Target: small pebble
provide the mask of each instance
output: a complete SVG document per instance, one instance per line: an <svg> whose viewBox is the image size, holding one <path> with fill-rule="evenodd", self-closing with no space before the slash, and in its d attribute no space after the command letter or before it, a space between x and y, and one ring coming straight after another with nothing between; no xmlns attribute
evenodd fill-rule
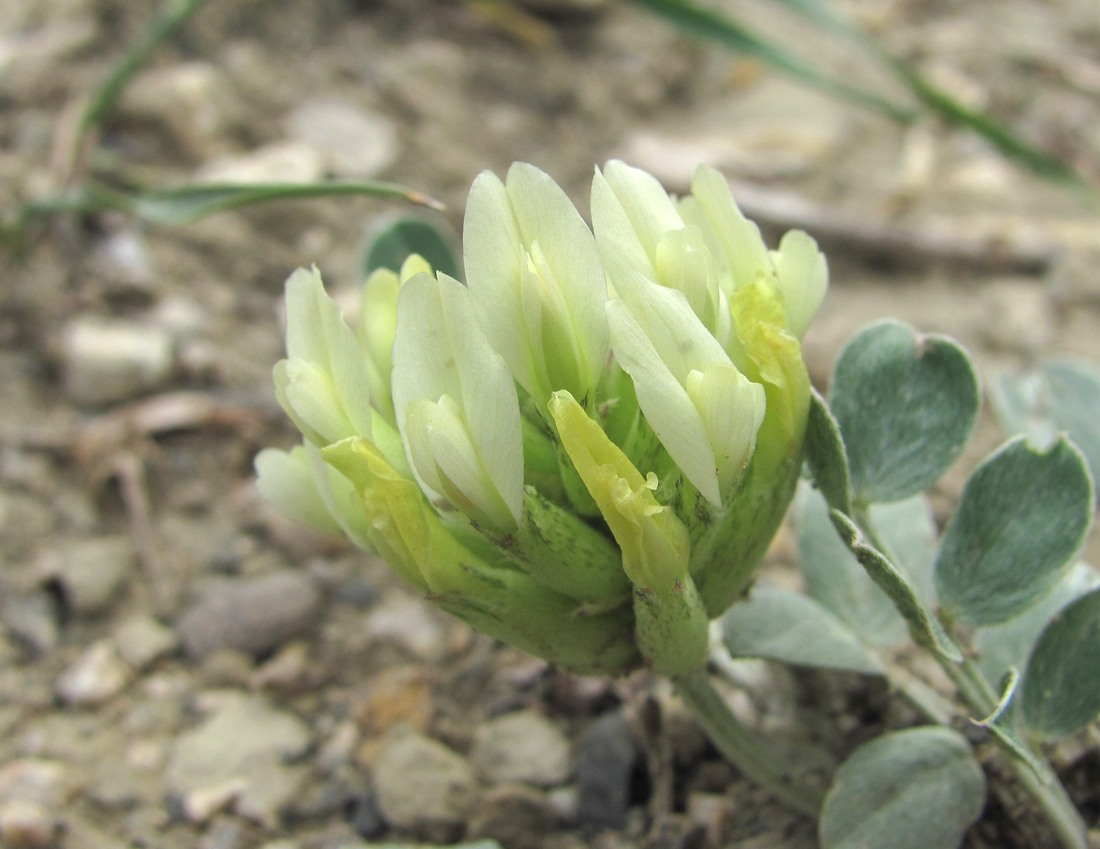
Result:
<svg viewBox="0 0 1100 849"><path fill-rule="evenodd" d="M34 103L44 90L54 91L58 77L58 70L70 56L88 49L95 42L98 30L94 15L90 10L77 17L59 20L56 9L48 16L43 16L38 24L32 27L25 27L6 19L0 30L0 93L19 102Z"/></svg>
<svg viewBox="0 0 1100 849"><path fill-rule="evenodd" d="M5 802L17 799L34 802L50 808L59 804L65 792L65 765L58 761L42 758L26 758L12 761L0 767L0 800Z"/></svg>
<svg viewBox="0 0 1100 849"><path fill-rule="evenodd" d="M431 679L422 666L395 666L385 668L372 677L363 702L355 707L355 719L365 733L376 735L383 733L395 726L402 725L421 732L426 731L435 712L435 706L432 695Z"/></svg>
<svg viewBox="0 0 1100 849"><path fill-rule="evenodd" d="M219 813L227 809L232 802L242 793L246 785L246 780L242 777L234 777L225 781L194 789L179 798L182 813L188 821L196 823L206 822Z"/></svg>
<svg viewBox="0 0 1100 849"><path fill-rule="evenodd" d="M62 549L52 549L43 554L40 568L58 587L67 613L80 616L101 613L109 608L130 578L136 559L130 538L121 534L71 542Z"/></svg>
<svg viewBox="0 0 1100 849"><path fill-rule="evenodd" d="M563 783L568 779L571 769L570 742L557 725L535 711L517 711L489 720L478 728L471 759L476 769L492 784L520 782L542 787L549 787Z"/></svg>
<svg viewBox="0 0 1100 849"><path fill-rule="evenodd" d="M194 658L202 658L219 649L234 649L258 656L304 633L316 623L321 604L321 595L310 578L296 572L284 571L226 583L206 593L203 598L184 613L177 627L187 653Z"/></svg>
<svg viewBox="0 0 1100 849"><path fill-rule="evenodd" d="M632 779L640 757L637 745L628 723L621 713L616 712L601 717L588 728L581 739L577 764L578 803L577 820L582 827L620 829L624 826L631 801Z"/></svg>
<svg viewBox="0 0 1100 849"><path fill-rule="evenodd" d="M174 741L165 773L169 792L182 814L191 821L203 821L232 803L244 806L244 814L259 821L268 822L298 785L301 775L283 765L287 760L301 757L312 741L310 729L296 715L276 708L262 698L234 695L198 727L180 734Z"/></svg>
<svg viewBox="0 0 1100 849"><path fill-rule="evenodd" d="M72 705L96 705L108 700L123 690L132 678L132 669L120 656L112 640L105 639L93 644L70 666L58 677L55 687L58 696L66 703Z"/></svg>
<svg viewBox="0 0 1100 849"><path fill-rule="evenodd" d="M148 740L136 740L127 747L126 754L126 765L138 772L158 773L162 770L166 757L166 748L161 742Z"/></svg>
<svg viewBox="0 0 1100 849"><path fill-rule="evenodd" d="M394 164L401 151L396 128L389 118L342 100L332 99L312 99L305 102L294 110L287 119L287 129L292 137L313 147L320 155L327 171L339 177L354 178L376 177Z"/></svg>
<svg viewBox="0 0 1100 849"><path fill-rule="evenodd" d="M250 688L255 669L252 656L241 651L230 649L219 649L203 657L196 673L199 685L206 688L246 689Z"/></svg>
<svg viewBox="0 0 1100 849"><path fill-rule="evenodd" d="M980 296L985 303L979 331L993 349L1034 358L1050 348L1056 332L1057 323L1051 297L1047 289L1029 280L1002 280L981 290Z"/></svg>
<svg viewBox="0 0 1100 849"><path fill-rule="evenodd" d="M251 772L250 779L234 802L234 812L270 830L277 829L283 811L290 806L306 782L309 770L303 765L288 765L281 763L277 754L273 753L249 763Z"/></svg>
<svg viewBox="0 0 1100 849"><path fill-rule="evenodd" d="M352 809L358 802L359 797L374 794L364 787L364 779L361 773L349 768L316 782L308 783L290 802L287 809L287 815L296 820L320 819L336 815L342 815L350 818Z"/></svg>
<svg viewBox="0 0 1100 849"><path fill-rule="evenodd" d="M275 655L254 671L251 677L252 686L257 689L269 689L287 691L300 689L308 681L311 671L311 662L309 645L304 642L298 641L283 646Z"/></svg>
<svg viewBox="0 0 1100 849"><path fill-rule="evenodd" d="M373 793L363 793L353 798L349 807L348 818L349 823L358 835L368 839L378 837L384 833L386 825L378 806L377 799Z"/></svg>
<svg viewBox="0 0 1100 849"><path fill-rule="evenodd" d="M373 779L379 810L392 826L409 831L426 840L443 843L457 840L477 803L477 782L473 770L465 758L437 741L416 733L397 735L387 742L378 754L373 765Z"/></svg>
<svg viewBox="0 0 1100 849"><path fill-rule="evenodd" d="M467 838L483 838L494 839L509 849L541 849L546 843L546 836L561 825L555 812L542 792L525 785L503 785L487 794L479 809L471 819L467 831Z"/></svg>
<svg viewBox="0 0 1100 849"><path fill-rule="evenodd" d="M14 849L47 849L54 846L58 828L58 822L45 807L37 803L21 800L14 800L10 802L0 803L0 845Z"/></svg>
<svg viewBox="0 0 1100 849"><path fill-rule="evenodd" d="M240 110L232 95L233 88L220 68L208 62L193 61L143 69L125 88L121 104L126 113L162 127L175 143L193 155L209 156L211 150L224 143L222 135L228 128L228 118Z"/></svg>
<svg viewBox="0 0 1100 849"><path fill-rule="evenodd" d="M178 341L184 341L200 335L209 328L210 317L206 309L192 298L181 295L170 295L158 301L151 313L151 319L166 330Z"/></svg>
<svg viewBox="0 0 1100 849"><path fill-rule="evenodd" d="M162 328L146 323L103 318L84 315L72 319L64 330L61 349L62 369L65 391L76 404L89 406L102 405L129 399L149 390L163 386L169 379L173 365L174 346L171 335Z"/></svg>
<svg viewBox="0 0 1100 849"><path fill-rule="evenodd" d="M220 818L211 823L197 843L196 849L239 849L246 845L246 836L244 828L241 823L235 820L226 818Z"/></svg>
<svg viewBox="0 0 1100 849"><path fill-rule="evenodd" d="M60 615L59 604L53 596L44 590L22 594L0 584L0 622L13 638L36 655L45 655L56 647L60 639Z"/></svg>
<svg viewBox="0 0 1100 849"><path fill-rule="evenodd" d="M60 762L43 759L30 758L13 761L0 767L0 846L16 849L43 849L54 846L60 823L58 814L64 793L64 767Z"/></svg>
<svg viewBox="0 0 1100 849"><path fill-rule="evenodd" d="M209 161L195 175L195 182L232 183L290 182L295 183L318 182L324 175L323 156L311 146L299 141L283 141L270 144L243 155L225 157Z"/></svg>
<svg viewBox="0 0 1100 849"><path fill-rule="evenodd" d="M579 803L578 789L575 785L570 784L552 789L546 795L547 803L554 812L557 819L563 823L575 824Z"/></svg>
<svg viewBox="0 0 1100 849"><path fill-rule="evenodd" d="M349 720L344 720L337 725L320 747L317 758L317 766L326 773L336 772L349 763L353 752L359 740L359 733L356 724Z"/></svg>
<svg viewBox="0 0 1100 849"><path fill-rule="evenodd" d="M420 660L438 660L446 650L446 634L443 626L433 610L421 601L403 594L394 594L376 605L366 616L364 625L367 633L374 639L397 644Z"/></svg>
<svg viewBox="0 0 1100 849"><path fill-rule="evenodd" d="M732 838L732 830L736 805L727 794L699 792L690 793L687 804L687 815L690 822L708 836L710 845L721 846L730 845Z"/></svg>
<svg viewBox="0 0 1100 849"><path fill-rule="evenodd" d="M142 670L176 650L179 640L175 632L148 615L138 615L123 622L115 632L114 639L119 655L132 667L137 670Z"/></svg>
<svg viewBox="0 0 1100 849"><path fill-rule="evenodd" d="M95 251L95 261L114 289L148 291L155 279L155 273L148 245L141 233L135 230L122 230L109 235L98 244Z"/></svg>

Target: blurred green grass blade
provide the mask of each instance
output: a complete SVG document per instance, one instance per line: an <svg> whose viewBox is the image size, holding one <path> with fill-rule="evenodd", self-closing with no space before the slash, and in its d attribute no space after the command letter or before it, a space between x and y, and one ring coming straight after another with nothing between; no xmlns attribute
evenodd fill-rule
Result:
<svg viewBox="0 0 1100 849"><path fill-rule="evenodd" d="M813 0L778 0L778 2L804 17L834 32L861 40L868 37L846 18L833 10L829 5Z"/></svg>
<svg viewBox="0 0 1100 849"><path fill-rule="evenodd" d="M65 213L89 213L105 211L130 211L130 200L124 193L94 184L83 184L63 193L34 200L23 207L18 220L17 230L21 230L31 223Z"/></svg>
<svg viewBox="0 0 1100 849"><path fill-rule="evenodd" d="M1008 127L991 116L967 106L930 82L909 63L889 51L878 41L828 5L818 0L778 0L783 5L810 21L854 42L896 77L928 109L950 123L971 130L984 138L1004 155L1019 162L1040 176L1080 188L1089 189L1087 181L1068 163L1031 145Z"/></svg>
<svg viewBox="0 0 1100 849"><path fill-rule="evenodd" d="M144 65L155 50L193 15L208 0L167 0L159 13L144 33L134 42L94 93L82 114L78 128L75 148L79 149L82 138L91 127L98 125L113 108L132 76Z"/></svg>
<svg viewBox="0 0 1100 849"><path fill-rule="evenodd" d="M250 205L278 200L311 199L344 195L359 195L402 200L436 209L442 208L442 203L420 192L395 184L371 181L357 182L278 183L246 184L197 184L139 194L133 197L130 211L136 216L155 223L166 224L185 224L209 215Z"/></svg>
<svg viewBox="0 0 1100 849"><path fill-rule="evenodd" d="M1082 188L1088 188L1087 182L1072 166L1056 157L1041 150L1027 142L1005 125L995 120L989 115L966 106L941 89L933 85L909 65L898 57L883 53L884 57L900 80L904 82L924 105L950 122L969 129L978 134L1006 156L1016 160L1040 176Z"/></svg>
<svg viewBox="0 0 1100 849"><path fill-rule="evenodd" d="M875 93L827 75L800 61L780 46L752 32L738 21L685 0L631 0L636 4L660 16L688 33L718 42L731 49L757 58L778 70L830 94L871 109L903 123L912 122L918 116L910 107L895 103Z"/></svg>
<svg viewBox="0 0 1100 849"><path fill-rule="evenodd" d="M127 193L96 184L86 184L64 194L44 199L28 205L23 212L21 224L67 212L92 213L106 211L124 212L153 223L167 225L187 224L212 214L255 204L279 200L312 199L343 195L357 195L401 200L438 210L444 208L440 201L396 183L363 182L277 183L251 184L194 184L176 188L137 193Z"/></svg>

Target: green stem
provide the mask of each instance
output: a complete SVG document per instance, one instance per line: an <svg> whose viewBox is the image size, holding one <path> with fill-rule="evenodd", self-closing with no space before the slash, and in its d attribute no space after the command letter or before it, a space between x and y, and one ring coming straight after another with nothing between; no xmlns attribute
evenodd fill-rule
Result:
<svg viewBox="0 0 1100 849"><path fill-rule="evenodd" d="M760 736L738 719L712 684L705 669L698 670L672 679L677 691L717 749L746 776L758 784L794 810L815 817L819 814L823 800L822 792L796 780L794 768L783 766L776 752L763 744Z"/></svg>

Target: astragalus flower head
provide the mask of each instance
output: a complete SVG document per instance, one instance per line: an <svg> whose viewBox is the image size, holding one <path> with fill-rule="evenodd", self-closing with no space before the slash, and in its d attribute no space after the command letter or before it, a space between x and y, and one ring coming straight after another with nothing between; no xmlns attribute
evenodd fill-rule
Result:
<svg viewBox="0 0 1100 849"><path fill-rule="evenodd" d="M725 180L711 168L697 171L691 196L676 200L646 173L612 161L593 181L593 233L552 178L530 165L514 164L505 181L483 173L472 186L463 233L467 284L430 270L420 257L410 257L400 273L376 272L366 283L358 326L347 326L315 272L298 271L287 283L288 358L275 368L277 395L306 440L290 453L268 449L256 459L262 493L288 514L377 552L414 587L473 627L577 672L621 672L642 664L672 675L686 674L704 662L708 621L743 593L790 500L800 467L810 388L798 341L825 293L826 262L808 235L792 232L771 252L734 203Z"/></svg>

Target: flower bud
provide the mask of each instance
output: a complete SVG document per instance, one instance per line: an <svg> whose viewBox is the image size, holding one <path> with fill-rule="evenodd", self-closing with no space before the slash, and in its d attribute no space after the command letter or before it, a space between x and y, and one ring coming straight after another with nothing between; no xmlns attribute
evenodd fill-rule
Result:
<svg viewBox="0 0 1100 849"><path fill-rule="evenodd" d="M639 406L661 442L686 478L718 509L735 491L754 448L756 433L765 414L764 388L747 380L694 313L682 293L656 285L635 274L616 287L621 297L607 304L615 358L633 380Z"/></svg>
<svg viewBox="0 0 1100 849"><path fill-rule="evenodd" d="M700 166L692 180L692 194L677 201L666 195L648 174L612 161L594 181L592 202L597 244L612 273L611 282L623 305L610 304L613 352L635 381L639 405L666 450L704 501L701 505L690 490L680 493L677 512L686 519L692 540L691 568L708 613L716 617L748 587L757 564L787 509L799 471L811 389L798 342L823 298L827 280L827 265L812 239L800 232L787 233L776 252L767 250L757 227L740 213L725 180L716 170Z"/></svg>
<svg viewBox="0 0 1100 849"><path fill-rule="evenodd" d="M653 494L658 482L652 472L645 478L568 393L561 390L552 396L549 407L571 461L593 497L622 552L622 567L635 587L634 603L639 650L654 669L669 674L686 673L698 667L704 661L707 643L707 617L688 570L690 545L686 528L669 507L659 504Z"/></svg>
<svg viewBox="0 0 1100 849"><path fill-rule="evenodd" d="M396 422L392 400L391 383L393 347L396 333L398 292L403 284L419 273L432 274L431 266L419 255L413 254L406 259L398 273L386 268L376 269L368 278L363 288L359 320L355 334L367 368L372 404L392 425Z"/></svg>
<svg viewBox="0 0 1100 849"><path fill-rule="evenodd" d="M499 531L509 531L519 523L523 494L523 447L518 400L512 378L500 356L493 351L475 323L468 288L442 273L437 280L422 272L403 285L398 301L398 320L394 345L393 398L398 427L405 444L410 465L426 492L479 523Z"/></svg>
<svg viewBox="0 0 1100 849"><path fill-rule="evenodd" d="M337 306L324 291L318 270L308 271L300 269L289 278L286 285L287 325L287 358L278 364L275 371L276 393L282 406L309 439L319 445L325 445L355 434L372 432L372 412L367 374L352 333L344 323Z"/></svg>
<svg viewBox="0 0 1100 849"><path fill-rule="evenodd" d="M606 297L605 274L591 233L566 195L549 176L531 165L517 163L510 168L506 182L487 172L478 176L471 189L464 222L464 259L469 288L482 329L515 378L543 413L552 391L562 388L583 399L590 399L605 365L608 348L608 332L603 307Z"/></svg>

